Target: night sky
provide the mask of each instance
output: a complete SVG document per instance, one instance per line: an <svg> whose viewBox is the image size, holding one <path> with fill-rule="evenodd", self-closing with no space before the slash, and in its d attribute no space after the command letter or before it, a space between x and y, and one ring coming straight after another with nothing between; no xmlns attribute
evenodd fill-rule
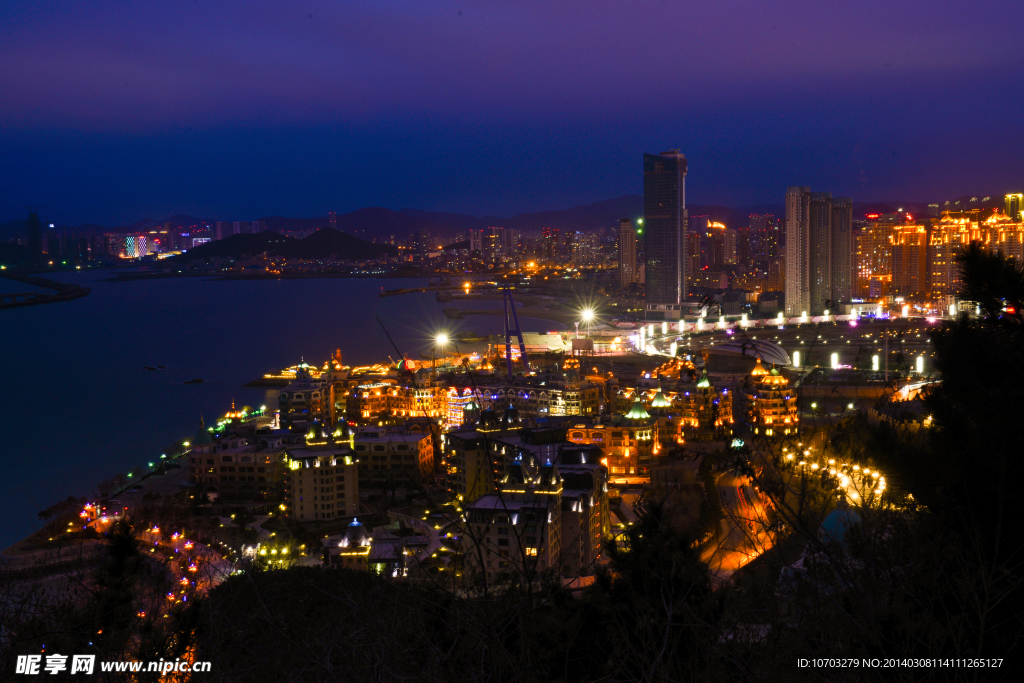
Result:
<svg viewBox="0 0 1024 683"><path fill-rule="evenodd" d="M781 201L787 185L807 185L861 200L937 201L964 195L1023 190L1024 3L930 0L845 2L522 0L513 2L462 0L122 2L4 0L0 13L0 222L24 216L28 205L40 205L48 221L120 224L182 212L213 218L245 220L268 215L310 216L371 206L503 215L564 207L642 192L641 154L679 147L689 157L688 203L738 206Z"/></svg>

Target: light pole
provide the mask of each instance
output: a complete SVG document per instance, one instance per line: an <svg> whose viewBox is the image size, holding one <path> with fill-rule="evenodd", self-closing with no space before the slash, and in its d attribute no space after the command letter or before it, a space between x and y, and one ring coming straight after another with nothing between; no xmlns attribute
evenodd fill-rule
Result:
<svg viewBox="0 0 1024 683"><path fill-rule="evenodd" d="M435 379L437 375L436 356L436 351L437 347L440 347L443 354L444 346L448 343L449 339L447 334L442 332L438 334L435 338L435 345L434 350L435 352L433 360Z"/></svg>
<svg viewBox="0 0 1024 683"><path fill-rule="evenodd" d="M582 319L587 325L587 336L589 339L590 333L590 324L594 317L594 311L590 308L582 310L581 315Z"/></svg>

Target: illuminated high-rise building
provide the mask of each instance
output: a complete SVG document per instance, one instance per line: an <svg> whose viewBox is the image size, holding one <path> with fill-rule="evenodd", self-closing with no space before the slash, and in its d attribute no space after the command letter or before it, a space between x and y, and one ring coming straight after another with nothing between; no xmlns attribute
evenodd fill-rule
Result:
<svg viewBox="0 0 1024 683"><path fill-rule="evenodd" d="M927 260L927 231L925 226L912 224L895 225L893 229L891 250L892 256L892 292L900 296L918 299L926 297L928 293Z"/></svg>
<svg viewBox="0 0 1024 683"><path fill-rule="evenodd" d="M706 229L707 253L706 266L713 270L722 270L726 264L735 264L735 236L723 223L708 221Z"/></svg>
<svg viewBox="0 0 1024 683"><path fill-rule="evenodd" d="M681 305L686 295L686 289L684 249L686 233L685 183L687 164L685 156L678 149L658 154L644 154L644 192L646 304L647 319L678 319L681 314Z"/></svg>
<svg viewBox="0 0 1024 683"><path fill-rule="evenodd" d="M631 220L625 218L620 220L618 235L619 267L619 283L621 287L628 287L637 282L637 246L636 234Z"/></svg>
<svg viewBox="0 0 1024 683"><path fill-rule="evenodd" d="M949 296L954 296L959 292L961 281L959 264L956 260L956 253L962 247L970 243L974 226L968 218L955 218L946 214L933 228L928 247L928 260L930 264L931 297L940 299Z"/></svg>
<svg viewBox="0 0 1024 683"><path fill-rule="evenodd" d="M543 257L548 260L557 260L560 254L560 232L558 228L547 227L542 230L543 250Z"/></svg>
<svg viewBox="0 0 1024 683"><path fill-rule="evenodd" d="M1020 193L1015 194L1009 194L1005 195L1005 214L1013 222L1020 222L1024 221L1024 215L1021 214L1024 209L1024 194Z"/></svg>
<svg viewBox="0 0 1024 683"><path fill-rule="evenodd" d="M519 256L519 251L521 238L521 234L519 230L510 228L503 228L501 235L502 252L505 259L514 260Z"/></svg>
<svg viewBox="0 0 1024 683"><path fill-rule="evenodd" d="M896 222L875 220L861 229L855 236L855 292L858 297L870 296L871 280L882 281L879 279L891 275L891 263L892 235Z"/></svg>
<svg viewBox="0 0 1024 683"><path fill-rule="evenodd" d="M994 252L1000 251L1007 256L1020 262L1024 262L1024 221L1020 215L1015 221L1007 214L994 213L980 224L980 239L987 248Z"/></svg>
<svg viewBox="0 0 1024 683"><path fill-rule="evenodd" d="M831 192L810 193L806 254L808 261L808 283L806 307L801 310L808 310L812 315L823 312L829 306L826 302L832 299L831 287L832 265L832 242L831 238L832 202Z"/></svg>

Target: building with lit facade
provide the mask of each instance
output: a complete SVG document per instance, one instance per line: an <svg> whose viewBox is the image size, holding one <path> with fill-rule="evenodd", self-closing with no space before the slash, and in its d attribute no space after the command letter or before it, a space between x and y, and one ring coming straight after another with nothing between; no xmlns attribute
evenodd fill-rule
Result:
<svg viewBox="0 0 1024 683"><path fill-rule="evenodd" d="M1024 198L1024 194L1019 193L1005 195L1005 208L1004 213L1011 222L1024 222Z"/></svg>
<svg viewBox="0 0 1024 683"><path fill-rule="evenodd" d="M592 573L596 562L603 549L603 542L612 536L608 495L608 470L600 464L581 463L569 464L559 461L557 465L563 484L561 500L561 542L562 546L561 573L565 577Z"/></svg>
<svg viewBox="0 0 1024 683"><path fill-rule="evenodd" d="M876 221L869 223L856 233L855 240L855 294L861 298L870 296L872 278L879 278L891 276L892 235L896 224L890 221Z"/></svg>
<svg viewBox="0 0 1024 683"><path fill-rule="evenodd" d="M1019 218L1015 221L1007 214L996 212L980 223L979 237L982 245L992 252L1000 251L1020 263L1024 262L1024 223Z"/></svg>
<svg viewBox="0 0 1024 683"><path fill-rule="evenodd" d="M343 535L334 548L329 548L327 553L330 565L358 571L371 571L370 555L373 549L373 541L371 536L358 518L354 518L347 527Z"/></svg>
<svg viewBox="0 0 1024 683"><path fill-rule="evenodd" d="M385 415L398 419L416 417L445 418L448 411L448 388L439 382L433 382L428 386L417 386L404 383L395 384L379 382L358 385L350 389L346 398L348 420L361 423L376 421Z"/></svg>
<svg viewBox="0 0 1024 683"><path fill-rule="evenodd" d="M555 380L538 387L540 381L522 385L515 384L479 387L481 398L481 406L485 409L499 410L510 404L515 406L523 417L572 416L590 416L600 413L601 393L599 386L586 380L580 381Z"/></svg>
<svg viewBox="0 0 1024 683"><path fill-rule="evenodd" d="M544 464L515 461L503 470L497 493L483 495L464 507L468 529L463 533L465 570L470 576L485 573L495 577L534 576L550 571L560 573L563 559L561 529L563 481L557 466L549 462Z"/></svg>
<svg viewBox="0 0 1024 683"><path fill-rule="evenodd" d="M891 289L892 293L906 298L923 299L928 297L928 279L927 256L928 238L926 226L911 224L902 224L893 226L891 252L892 263L891 270L892 280Z"/></svg>
<svg viewBox="0 0 1024 683"><path fill-rule="evenodd" d="M728 389L717 390L711 383L705 370L693 388L676 397L675 407L679 414L679 442L707 442L724 441L732 437L733 429L732 396Z"/></svg>
<svg viewBox="0 0 1024 683"><path fill-rule="evenodd" d="M572 443L601 446L602 452L601 464L607 467L613 479L649 477L650 467L662 451L658 419L650 415L638 399L625 414L618 414L572 424L567 431L567 439Z"/></svg>
<svg viewBox="0 0 1024 683"><path fill-rule="evenodd" d="M759 356L751 375L751 388L748 396L750 424L755 436L778 437L797 434L799 426L799 419L796 394L789 386L789 381L774 367L769 370L763 367Z"/></svg>
<svg viewBox="0 0 1024 683"><path fill-rule="evenodd" d="M313 378L309 365L303 362L298 366L295 377L279 394L279 410L283 427L303 432L316 421L324 421L330 417L331 409L331 385L321 377Z"/></svg>
<svg viewBox="0 0 1024 683"><path fill-rule="evenodd" d="M687 295L684 250L687 228L687 218L685 202L685 180L687 172L687 159L678 149L660 154L644 154L644 239L646 294L646 314L648 319L680 319L681 305Z"/></svg>
<svg viewBox="0 0 1024 683"><path fill-rule="evenodd" d="M270 500L281 496L284 476L284 464L286 449L292 438L269 430L265 434L255 433L251 436L235 434L215 436L203 423L191 441L188 459L190 483L201 486L204 492L229 499L250 500Z"/></svg>
<svg viewBox="0 0 1024 683"><path fill-rule="evenodd" d="M467 410L461 428L442 435L442 465L449 492L460 501L474 500L495 490L498 475L516 456L516 448L500 441L517 437L522 425L517 409L508 405L500 414L491 409L481 410L477 415L471 408Z"/></svg>
<svg viewBox="0 0 1024 683"><path fill-rule="evenodd" d="M480 391L469 387L460 388L456 387L449 387L447 392L446 423L449 429L459 428L464 422L467 412L480 411Z"/></svg>
<svg viewBox="0 0 1024 683"><path fill-rule="evenodd" d="M991 252L1000 251L1019 263L1024 262L1024 222L1012 220L1010 216L996 210L983 220L972 220L979 216L979 212L944 212L943 217L933 226L928 243L928 257L930 268L932 298L939 299L958 294L960 287L960 267L956 260L957 251L975 241Z"/></svg>
<svg viewBox="0 0 1024 683"><path fill-rule="evenodd" d="M288 519L299 522L327 520L357 516L359 503L359 462L353 449L352 434L345 426L333 429L322 426L308 434L304 446L287 448L285 461L287 473L285 492L285 514Z"/></svg>

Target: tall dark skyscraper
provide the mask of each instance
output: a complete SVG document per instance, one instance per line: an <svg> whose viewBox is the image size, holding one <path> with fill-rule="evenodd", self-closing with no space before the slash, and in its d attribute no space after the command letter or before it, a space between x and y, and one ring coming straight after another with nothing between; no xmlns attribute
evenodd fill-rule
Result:
<svg viewBox="0 0 1024 683"><path fill-rule="evenodd" d="M686 278L684 252L686 232L685 183L687 164L685 156L678 149L658 154L644 154L644 203L646 304L647 318L652 319L678 319L681 315L681 305L686 295Z"/></svg>
<svg viewBox="0 0 1024 683"><path fill-rule="evenodd" d="M852 236L852 201L848 198L833 198L829 192L812 193L808 187L789 187L786 196L786 312L787 316L818 315L852 296L853 243Z"/></svg>
<svg viewBox="0 0 1024 683"><path fill-rule="evenodd" d="M35 254L41 254L43 242L42 226L36 211L30 211L28 220L26 221L27 243L28 248Z"/></svg>

